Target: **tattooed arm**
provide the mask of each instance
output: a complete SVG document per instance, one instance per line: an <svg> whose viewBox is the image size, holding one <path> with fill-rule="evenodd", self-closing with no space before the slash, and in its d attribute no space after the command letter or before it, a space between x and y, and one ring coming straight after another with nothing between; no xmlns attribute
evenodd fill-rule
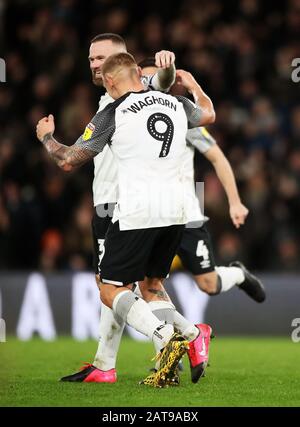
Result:
<svg viewBox="0 0 300 427"><path fill-rule="evenodd" d="M85 149L75 145L69 146L64 145L58 142L53 136L51 132L49 132L43 137L42 142L45 147L47 151L59 167L66 171L71 171L74 167L79 167L85 163L93 158L97 153L88 149Z"/></svg>
<svg viewBox="0 0 300 427"><path fill-rule="evenodd" d="M59 167L66 171L70 171L75 168L81 166L85 163L90 160L103 150L105 144L109 142L113 127L105 125L99 131L92 135L93 131L85 138L83 134L76 142L73 146L67 146L58 142L53 136L53 134L55 129L54 118L52 114L47 117L45 117L39 121L36 130L38 139L43 143L47 151Z"/></svg>

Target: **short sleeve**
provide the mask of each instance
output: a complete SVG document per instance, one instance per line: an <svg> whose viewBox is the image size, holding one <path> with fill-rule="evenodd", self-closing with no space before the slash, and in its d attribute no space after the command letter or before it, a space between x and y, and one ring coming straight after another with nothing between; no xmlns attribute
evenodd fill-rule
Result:
<svg viewBox="0 0 300 427"><path fill-rule="evenodd" d="M187 143L191 145L196 148L199 152L203 154L207 152L210 148L216 144L216 140L212 137L205 127L199 127L188 130L186 137Z"/></svg>
<svg viewBox="0 0 300 427"><path fill-rule="evenodd" d="M170 90L170 87L166 88L162 88L159 80L158 73L155 74L150 76L143 76L141 77L141 81L145 89L160 91L166 93Z"/></svg>
<svg viewBox="0 0 300 427"><path fill-rule="evenodd" d="M151 90L160 90L156 87L155 86L155 78L154 80L155 75L150 75L152 76L142 76L141 78L141 82L143 85L146 91L148 89Z"/></svg>
<svg viewBox="0 0 300 427"><path fill-rule="evenodd" d="M112 108L114 103L108 105L104 110L97 113L86 127L84 132L78 139L75 144L77 146L81 148L90 150L98 153L102 152L106 144L109 144L112 138L115 131L115 108Z"/></svg>
<svg viewBox="0 0 300 427"><path fill-rule="evenodd" d="M182 103L188 120L188 129L198 127L202 116L202 112L201 108L187 98L182 96L176 96L177 100Z"/></svg>

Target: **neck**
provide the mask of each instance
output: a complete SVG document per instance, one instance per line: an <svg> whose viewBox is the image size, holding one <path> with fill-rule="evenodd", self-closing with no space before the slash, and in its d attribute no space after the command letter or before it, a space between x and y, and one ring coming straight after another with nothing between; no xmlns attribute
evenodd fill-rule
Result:
<svg viewBox="0 0 300 427"><path fill-rule="evenodd" d="M119 97L120 97L129 92L138 92L145 89L144 88L144 87L140 81L136 81L138 82L120 82L117 87L115 87L116 92L118 96Z"/></svg>

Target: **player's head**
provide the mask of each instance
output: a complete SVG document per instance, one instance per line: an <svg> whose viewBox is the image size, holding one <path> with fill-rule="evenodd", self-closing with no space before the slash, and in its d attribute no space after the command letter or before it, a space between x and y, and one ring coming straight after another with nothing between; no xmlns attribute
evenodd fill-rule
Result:
<svg viewBox="0 0 300 427"><path fill-rule="evenodd" d="M103 86L102 73L102 66L107 57L114 54L118 53L127 52L126 45L124 39L120 36L116 34L112 33L102 33L104 34L99 34L92 39L91 42L89 52L89 60L93 83L98 86Z"/></svg>
<svg viewBox="0 0 300 427"><path fill-rule="evenodd" d="M121 53L117 53L108 57L104 62L102 66L102 73L103 83L108 93L115 99L119 97L124 88L130 89L135 87L135 85L140 85L141 71L132 55L126 52Z"/></svg>
<svg viewBox="0 0 300 427"><path fill-rule="evenodd" d="M153 57L149 57L139 62L139 64L138 64L142 71L142 75L145 76L147 76L155 74L157 72L157 68L155 64L155 58Z"/></svg>

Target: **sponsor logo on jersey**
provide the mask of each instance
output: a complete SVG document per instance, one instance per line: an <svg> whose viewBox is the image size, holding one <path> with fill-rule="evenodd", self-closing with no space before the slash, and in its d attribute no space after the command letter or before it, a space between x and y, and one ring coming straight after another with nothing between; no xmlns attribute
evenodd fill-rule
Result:
<svg viewBox="0 0 300 427"><path fill-rule="evenodd" d="M95 125L93 123L89 123L86 127L83 135L83 140L86 141L90 139L95 129Z"/></svg>

